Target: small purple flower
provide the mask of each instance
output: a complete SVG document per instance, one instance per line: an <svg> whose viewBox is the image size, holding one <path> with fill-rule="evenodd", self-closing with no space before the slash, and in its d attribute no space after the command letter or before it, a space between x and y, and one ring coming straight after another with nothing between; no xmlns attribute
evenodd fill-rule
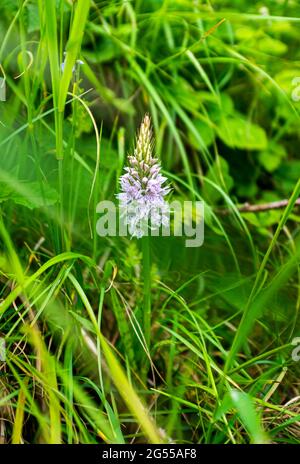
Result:
<svg viewBox="0 0 300 464"><path fill-rule="evenodd" d="M119 200L121 212L130 234L134 237L140 238L148 233L148 229L157 230L162 226L168 226L170 209L168 204L164 198L171 190L169 186L164 185L167 180L161 173L161 167L157 158L152 155L153 151L153 141L150 117L146 114L140 128L135 147L134 154L128 157L129 166L124 169L125 173L120 177L121 192L117 196Z"/></svg>
<svg viewBox="0 0 300 464"><path fill-rule="evenodd" d="M76 70L76 67L79 66L83 65L85 63L81 60L76 60L75 64L72 69L72 73L74 74ZM60 66L62 74L64 72L66 61L66 52L64 52L64 60L61 64Z"/></svg>

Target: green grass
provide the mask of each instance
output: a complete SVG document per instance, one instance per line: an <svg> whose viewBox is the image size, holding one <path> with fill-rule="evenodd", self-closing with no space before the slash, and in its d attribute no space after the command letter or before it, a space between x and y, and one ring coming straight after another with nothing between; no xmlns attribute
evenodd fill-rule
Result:
<svg viewBox="0 0 300 464"><path fill-rule="evenodd" d="M0 75L5 77L7 100L0 103L0 336L6 340L7 361L0 361L0 440L5 443L295 443L300 443L299 363L292 360L293 339L299 335L300 280L299 209L295 204L300 195L299 128L299 103L291 98L294 78L300 75L300 57L297 39L300 19L296 2L264 2L270 13L262 15L260 2L232 1L193 2L188 0L78 1L6 0L0 4ZM145 113L150 112L154 129L156 152L172 187L171 199L181 201L203 200L205 204L205 240L200 248L185 248L184 237L153 237L149 240L97 236L97 202L115 199L127 154L132 153L136 132ZM256 204L288 199L287 208L256 213L241 212L239 206L247 202Z"/></svg>

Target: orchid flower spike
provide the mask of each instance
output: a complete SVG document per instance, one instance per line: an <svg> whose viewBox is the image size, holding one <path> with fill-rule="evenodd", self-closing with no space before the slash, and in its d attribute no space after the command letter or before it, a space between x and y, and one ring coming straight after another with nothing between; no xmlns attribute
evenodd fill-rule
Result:
<svg viewBox="0 0 300 464"><path fill-rule="evenodd" d="M139 238L148 235L149 229L153 230L157 230L162 226L168 226L170 211L169 205L164 198L171 190L169 186L163 184L168 180L161 173L161 166L159 160L153 153L154 144L150 116L146 114L141 125L139 130L133 155L128 156L128 165L125 169L125 173L120 177L121 192L117 196L119 200L121 212L123 218L131 236Z"/></svg>

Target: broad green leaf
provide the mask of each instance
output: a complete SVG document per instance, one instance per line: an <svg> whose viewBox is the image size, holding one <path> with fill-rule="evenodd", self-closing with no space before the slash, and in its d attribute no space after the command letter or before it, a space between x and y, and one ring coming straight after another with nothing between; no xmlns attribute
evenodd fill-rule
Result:
<svg viewBox="0 0 300 464"><path fill-rule="evenodd" d="M286 44L279 40L270 37L266 37L258 41L258 49L262 52L267 53L273 55L278 55L278 56L282 55L286 53L288 48Z"/></svg>
<svg viewBox="0 0 300 464"><path fill-rule="evenodd" d="M282 159L286 157L286 151L283 145L282 145L275 143L270 143L267 148L267 149L261 152L258 157L261 165L269 172L273 172L274 171L280 166Z"/></svg>
<svg viewBox="0 0 300 464"><path fill-rule="evenodd" d="M215 138L215 133L211 126L199 119L198 119L193 122L196 129L199 133L201 136L204 143L207 147L211 145L213 142ZM190 142L193 147L199 150L201 150L202 147L199 141L191 131L190 130L188 134L189 140Z"/></svg>
<svg viewBox="0 0 300 464"><path fill-rule="evenodd" d="M248 41L249 40L253 40L253 36L254 37L256 32L255 29L252 28L248 26L244 26L242 27L238 27L235 32L236 38L240 41L244 41L244 40Z"/></svg>
<svg viewBox="0 0 300 464"><path fill-rule="evenodd" d="M15 189L13 185L8 185L2 182L0 184L0 203L7 200L11 200L15 203L26 207L32 209L46 206L50 206L56 203L58 199L58 194L56 190L49 186L45 185L44 184L42 189L40 183L36 182L21 182L16 180Z"/></svg>
<svg viewBox="0 0 300 464"><path fill-rule="evenodd" d="M267 138L264 129L256 124L246 120L242 116L235 112L235 115L222 118L222 119L217 127L217 131L218 135L225 144L232 148L251 150L264 150L267 146Z"/></svg>

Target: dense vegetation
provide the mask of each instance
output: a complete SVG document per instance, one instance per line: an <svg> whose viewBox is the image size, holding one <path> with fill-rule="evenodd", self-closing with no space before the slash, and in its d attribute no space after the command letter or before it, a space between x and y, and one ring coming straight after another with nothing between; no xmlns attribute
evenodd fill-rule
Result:
<svg viewBox="0 0 300 464"><path fill-rule="evenodd" d="M0 362L0 440L4 443L141 443L150 442L194 443L300 443L299 357L291 356L299 341L300 273L299 221L300 171L299 146L300 52L299 47L300 5L298 0L237 1L215 0L97 0L2 0L0 6L0 235L0 335L6 346L6 359ZM205 238L202 247L186 248L185 237L150 237L150 260L146 276L142 240L126 237L99 237L96 231L98 201L115 200L127 155L133 152L136 132L145 113L150 113L154 129L155 149L172 190L170 198L181 201L205 201ZM151 307L150 343L145 336L144 323L145 300Z"/></svg>

